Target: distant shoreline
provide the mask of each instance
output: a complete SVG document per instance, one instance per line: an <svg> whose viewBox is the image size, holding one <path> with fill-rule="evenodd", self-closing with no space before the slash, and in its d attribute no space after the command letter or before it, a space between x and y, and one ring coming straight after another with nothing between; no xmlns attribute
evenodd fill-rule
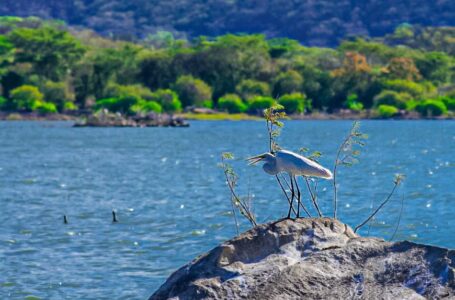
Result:
<svg viewBox="0 0 455 300"><path fill-rule="evenodd" d="M309 114L293 115L288 116L290 120L454 120L454 116L425 117L421 117L418 115L401 115L389 118L382 118L373 116L367 112L357 112L341 111L343 112L331 113L325 113L317 112ZM55 114L48 114L46 115L34 113L19 113L15 112L11 113L0 112L0 121L72 121L77 122L89 116L85 115ZM212 113L208 114L184 113L174 115L174 116L190 121L258 121L263 120L262 117L252 115L244 114Z"/></svg>

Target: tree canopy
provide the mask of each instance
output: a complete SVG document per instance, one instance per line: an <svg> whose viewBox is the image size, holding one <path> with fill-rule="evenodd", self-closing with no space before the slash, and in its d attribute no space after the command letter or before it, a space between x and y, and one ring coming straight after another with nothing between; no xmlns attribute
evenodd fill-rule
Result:
<svg viewBox="0 0 455 300"><path fill-rule="evenodd" d="M212 107L234 112L256 113L280 101L290 113L304 113L312 110L333 111L346 108L351 110L376 109L381 105L393 105L400 109L416 109L421 101L432 100L439 102L433 107L446 106L450 112L455 92L455 59L448 44L436 39L413 38L424 32L439 33L437 29L398 28L393 35L375 39L356 38L342 43L336 48L307 47L289 38L269 39L264 35L223 35L215 38L201 37L190 41L163 34L136 43L104 38L92 32L72 30L60 22L44 21L38 19L0 18L0 74L1 110L39 110L43 111L109 108L124 113L132 113L152 111L174 113L193 107ZM443 27L439 34L446 35L453 31ZM425 108L419 111L430 115Z"/></svg>

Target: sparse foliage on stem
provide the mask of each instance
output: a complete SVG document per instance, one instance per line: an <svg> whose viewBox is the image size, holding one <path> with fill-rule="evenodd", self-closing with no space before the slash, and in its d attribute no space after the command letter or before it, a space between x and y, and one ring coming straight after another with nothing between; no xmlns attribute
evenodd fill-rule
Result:
<svg viewBox="0 0 455 300"><path fill-rule="evenodd" d="M283 106L279 105L275 105L270 108L264 110L264 117L266 121L267 128L269 140L269 148L272 153L280 149L276 140L279 136L281 132L281 128L285 125L279 120L286 119L286 114L283 110Z"/></svg>
<svg viewBox="0 0 455 300"><path fill-rule="evenodd" d="M234 159L233 153L224 152L221 157L221 166L223 169L227 185L228 185L231 195L231 199L232 209L236 226L237 232L239 232L239 228L238 221L236 215L235 208L237 208L241 215L242 215L250 222L252 226L256 226L257 224L255 216L252 211L252 207L251 202L249 197L243 199L237 195L235 189L237 185L238 177L234 171L231 165L225 161Z"/></svg>
<svg viewBox="0 0 455 300"><path fill-rule="evenodd" d="M358 158L357 158L360 154L360 150L359 148L365 146L365 141L368 137L367 135L360 132L360 122L354 121L349 133L344 140L340 146L337 151L335 162L333 170L333 180L334 194L333 205L334 209L333 216L336 220L337 216L337 209L338 205L337 192L337 171L339 166L345 166L349 167L358 162Z"/></svg>

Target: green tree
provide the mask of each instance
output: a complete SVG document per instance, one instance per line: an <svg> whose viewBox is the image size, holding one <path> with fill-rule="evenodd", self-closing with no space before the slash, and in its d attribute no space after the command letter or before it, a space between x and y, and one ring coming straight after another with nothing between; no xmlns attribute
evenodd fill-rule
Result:
<svg viewBox="0 0 455 300"><path fill-rule="evenodd" d="M455 63L455 58L441 52L430 52L428 53L424 53L422 57L416 58L416 66L421 74L425 79L429 80L438 84L443 84L449 82L451 78L451 68L453 68Z"/></svg>
<svg viewBox="0 0 455 300"><path fill-rule="evenodd" d="M31 63L35 73L51 80L58 81L64 77L77 61L81 58L84 53L84 48L79 41L72 36L69 32L48 26L36 28L16 28L9 33L8 37L12 44L17 48L16 53L15 61L21 63Z"/></svg>
<svg viewBox="0 0 455 300"><path fill-rule="evenodd" d="M247 100L254 96L268 96L272 93L270 93L270 88L268 84L268 83L255 80L247 79L239 83L236 87L236 92L243 98L241 99Z"/></svg>
<svg viewBox="0 0 455 300"><path fill-rule="evenodd" d="M191 106L202 106L203 102L211 99L212 95L212 91L210 87L205 82L201 80L188 75L180 76L175 83L173 88L177 93L184 107Z"/></svg>
<svg viewBox="0 0 455 300"><path fill-rule="evenodd" d="M173 63L173 55L163 50L161 51L151 51L143 52L138 55L138 63L139 69L138 78L142 84L152 89L167 88L176 80L177 76L174 70Z"/></svg>
<svg viewBox="0 0 455 300"><path fill-rule="evenodd" d="M415 64L414 59L407 57L393 57L389 62L386 68L382 69L388 78L395 79L403 79L413 81L421 79L421 75Z"/></svg>
<svg viewBox="0 0 455 300"><path fill-rule="evenodd" d="M301 91L303 82L303 78L296 70L290 70L285 72L281 73L275 78L274 83L273 93L275 97L277 97L285 94L289 94Z"/></svg>
<svg viewBox="0 0 455 300"><path fill-rule="evenodd" d="M0 35L0 76L1 76L7 71L6 66L13 61L13 53L14 47L12 43L10 42L6 36Z"/></svg>
<svg viewBox="0 0 455 300"><path fill-rule="evenodd" d="M271 60L268 45L263 35L247 35L237 36L228 34L217 38L212 42L204 42L193 54L187 55L188 59L185 63L186 65L185 70L189 73L203 80L213 88L213 96L216 99L227 93L234 93L237 85L245 79L252 79L256 80L267 81L271 73Z"/></svg>
<svg viewBox="0 0 455 300"><path fill-rule="evenodd" d="M66 82L60 82L46 81L42 89L44 95L44 99L48 102L55 104L56 108L60 111L64 110L65 103L74 101L74 94L70 91L68 86Z"/></svg>

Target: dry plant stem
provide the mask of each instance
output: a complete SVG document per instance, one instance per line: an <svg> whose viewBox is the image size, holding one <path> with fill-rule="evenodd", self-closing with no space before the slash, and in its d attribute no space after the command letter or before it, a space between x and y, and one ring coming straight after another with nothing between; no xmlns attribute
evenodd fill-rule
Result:
<svg viewBox="0 0 455 300"><path fill-rule="evenodd" d="M232 197L237 201L246 215L245 216L253 226L257 226L257 224L254 217L248 207L245 206L245 205L236 194L232 185L232 183L229 179L227 173L225 172L226 181L227 181L229 189L230 189Z"/></svg>
<svg viewBox="0 0 455 300"><path fill-rule="evenodd" d="M236 232L238 236L239 234L239 226L238 221L237 219L235 210L234 205L234 201L231 196L231 206L234 217L236 228Z"/></svg>
<svg viewBox="0 0 455 300"><path fill-rule="evenodd" d="M313 204L316 209L319 216L319 217L323 217L323 216L318 205L316 196L313 192L310 186L309 181L307 177L303 176L306 182L307 187L309 191L311 198Z"/></svg>
<svg viewBox="0 0 455 300"><path fill-rule="evenodd" d="M370 222L368 226L367 236L370 236L371 227L373 222ZM371 205L371 213L373 212L374 208L374 199L372 196ZM372 218L372 221L376 220L374 219L376 218Z"/></svg>
<svg viewBox="0 0 455 300"><path fill-rule="evenodd" d="M269 147L271 154L273 151L273 138L272 134L273 130L273 126L272 122L267 121L267 126L269 137Z"/></svg>
<svg viewBox="0 0 455 300"><path fill-rule="evenodd" d="M394 232L390 239L390 241L394 241L392 240L394 239L399 227L403 211L404 205L404 193L401 200L401 205L400 212L396 227L395 228Z"/></svg>
<svg viewBox="0 0 455 300"><path fill-rule="evenodd" d="M395 183L395 184L392 190L387 197L378 207L369 217L360 224L359 225L355 227L354 232L355 233L362 227L370 221L382 208L385 204L387 204L393 195L399 183Z"/></svg>
<svg viewBox="0 0 455 300"><path fill-rule="evenodd" d="M349 140L351 138L352 134L349 134L340 146L337 152L335 163L333 171L333 176L334 196L333 204L334 208L333 217L335 220L337 217L337 186L336 181L338 162L339 164L339 159L342 149L344 149L344 148L346 144Z"/></svg>

